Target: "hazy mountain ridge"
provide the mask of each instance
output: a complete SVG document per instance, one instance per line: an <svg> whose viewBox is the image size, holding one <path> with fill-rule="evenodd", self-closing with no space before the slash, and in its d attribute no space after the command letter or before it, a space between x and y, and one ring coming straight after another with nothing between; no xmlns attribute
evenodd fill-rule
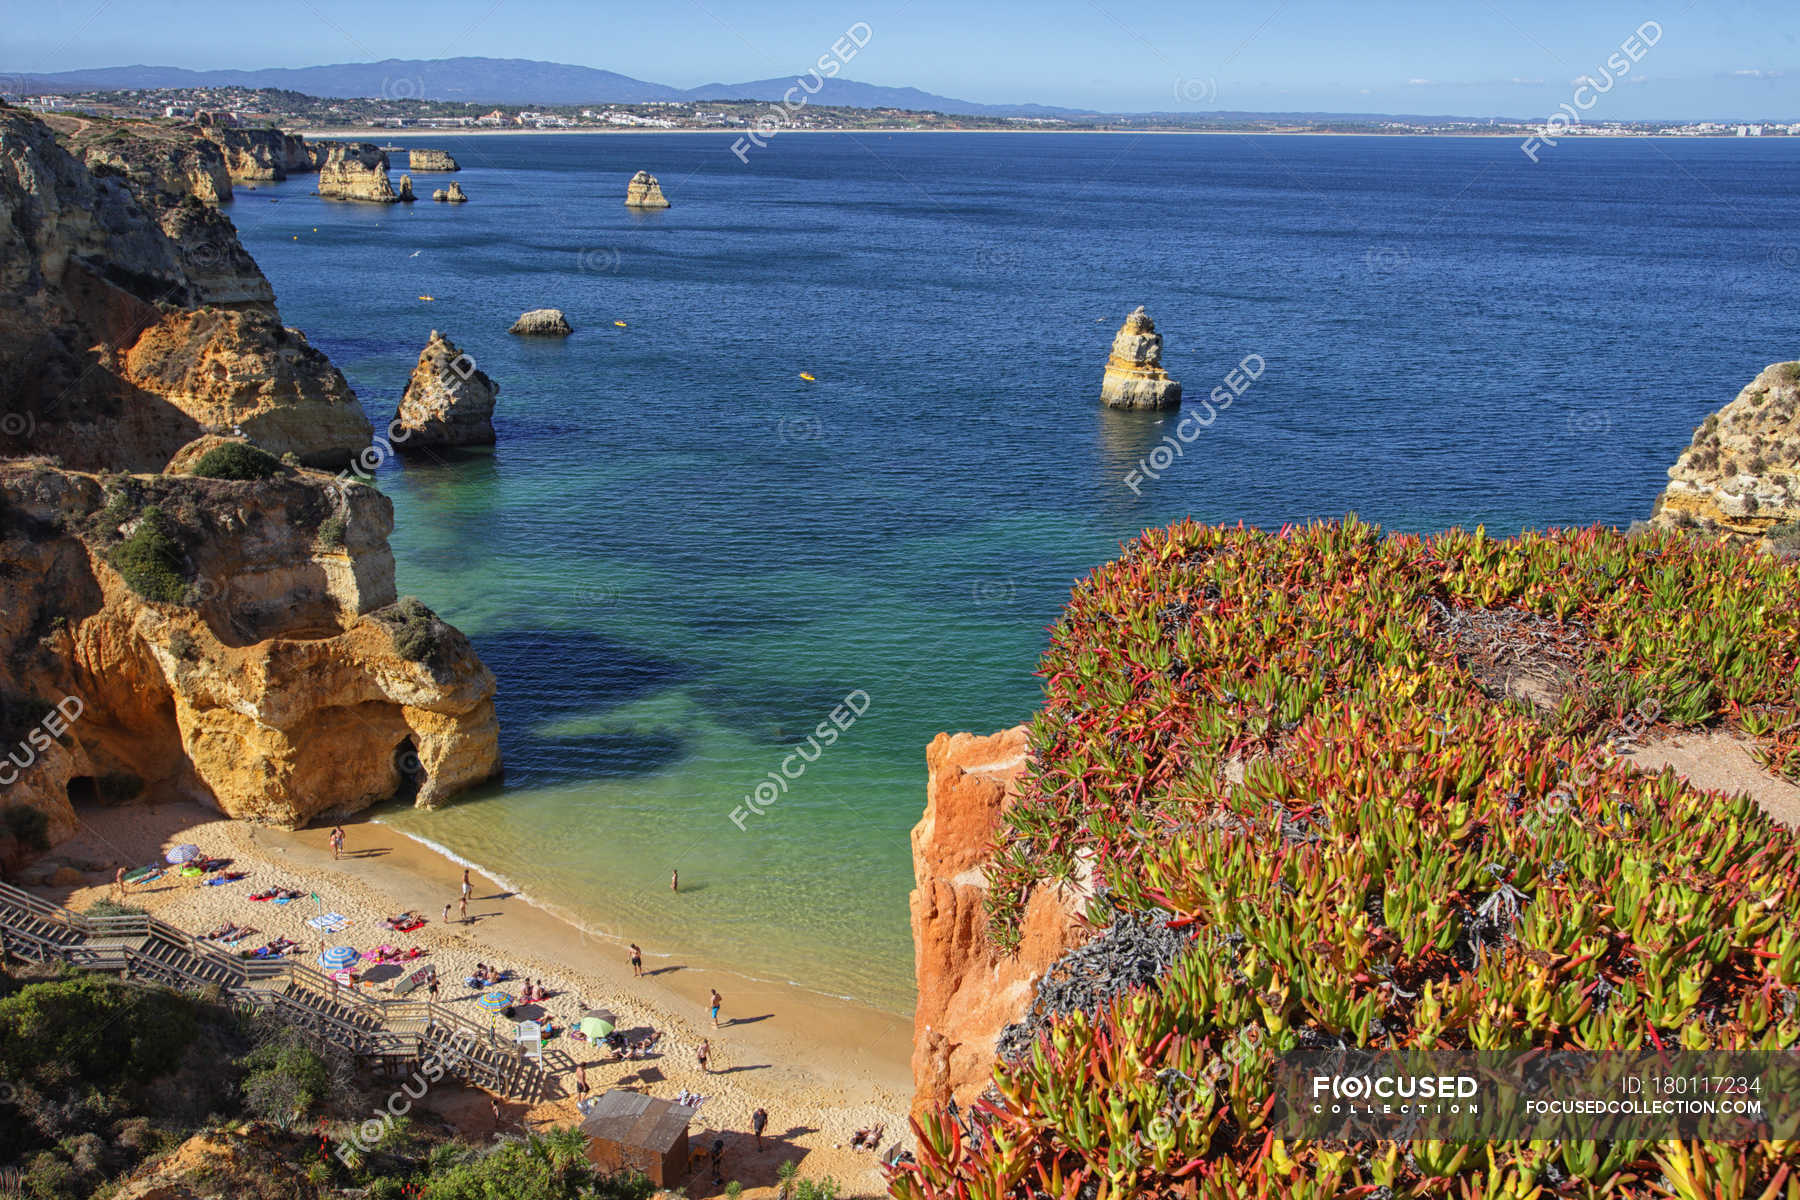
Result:
<svg viewBox="0 0 1800 1200"><path fill-rule="evenodd" d="M184 68L140 65L9 76L4 83L14 91L95 90L180 87L282 88L322 97L343 98L376 97L504 104L640 103L649 101L778 100L795 85L797 76L680 89L601 69L532 60L466 57L434 60L398 59L297 68L197 71ZM820 104L860 108L901 108L967 115L1064 115L1087 111L1034 104L990 105L941 96L908 87L887 87L833 77L808 100Z"/></svg>

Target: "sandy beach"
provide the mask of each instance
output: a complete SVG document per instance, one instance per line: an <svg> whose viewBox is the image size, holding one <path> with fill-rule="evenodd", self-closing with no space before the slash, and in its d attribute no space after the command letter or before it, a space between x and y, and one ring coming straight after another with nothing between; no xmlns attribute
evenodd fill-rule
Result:
<svg viewBox="0 0 1800 1200"><path fill-rule="evenodd" d="M210 857L230 859L246 879L214 888L173 874L131 889L125 901L192 932L203 933L229 921L256 927L244 948L284 935L301 943L300 961L312 963L324 945L421 947L443 982L439 999L478 1021L488 1019L464 981L479 961L513 970L512 993L529 977L553 991L542 1007L562 1027L594 1005L617 1011L622 1031L649 1026L665 1034L656 1058L608 1063L583 1043L561 1038L551 1044L584 1063L595 1094L622 1085L670 1099L683 1087L707 1097L690 1135L695 1147L725 1138L724 1178L740 1180L752 1196L771 1183L781 1162L798 1158L805 1177L835 1176L849 1194L876 1195L885 1189L873 1155L846 1147L856 1129L884 1124L883 1149L911 1138L905 1115L911 1093L909 1020L709 967L666 946L645 945L643 978L633 978L626 944L588 933L519 898L475 870L467 924L457 918L463 866L390 828L368 821L347 822L343 857L333 860L327 827L287 832L237 823L194 805L86 809L80 837L57 848L60 857L129 868L159 861L167 847L191 841ZM485 1097L468 1088L438 1089L425 1101L468 1135L485 1139L495 1128ZM572 1071L555 1080L557 1097L533 1107L506 1103L502 1125L543 1129L577 1122ZM86 886L37 888L40 895L79 910L116 891L93 874ZM412 934L393 934L382 918L409 909L420 911L429 923ZM341 913L353 922L339 934L322 935L304 923L320 911ZM751 1115L759 1106L770 1113L764 1152L756 1154L749 1132ZM299 891L304 898L279 906L246 897L277 885ZM713 987L724 996L719 1029L712 1028L706 1002ZM691 1196L717 1192L703 1171L686 1181ZM695 1053L703 1039L711 1040L712 1072L702 1073ZM392 968L376 968L373 995L400 977Z"/></svg>

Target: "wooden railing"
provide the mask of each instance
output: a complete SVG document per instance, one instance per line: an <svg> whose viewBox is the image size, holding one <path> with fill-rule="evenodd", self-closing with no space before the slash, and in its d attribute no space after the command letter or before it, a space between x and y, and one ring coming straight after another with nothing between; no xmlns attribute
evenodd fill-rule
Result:
<svg viewBox="0 0 1800 1200"><path fill-rule="evenodd" d="M78 968L118 972L183 986L218 989L222 997L267 1011L354 1055L396 1061L438 1057L475 1084L512 1096L536 1100L549 1090L549 1077L541 1064L530 1064L510 1041L435 1000L381 999L354 987L344 987L324 973L293 959L262 960L233 956L179 928L143 913L87 917L0 881L0 957L8 952L37 961L60 961Z"/></svg>

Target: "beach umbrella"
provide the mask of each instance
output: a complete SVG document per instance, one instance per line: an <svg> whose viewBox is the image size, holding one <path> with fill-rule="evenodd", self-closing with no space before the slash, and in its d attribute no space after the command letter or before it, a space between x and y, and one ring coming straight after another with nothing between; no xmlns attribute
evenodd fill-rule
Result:
<svg viewBox="0 0 1800 1200"><path fill-rule="evenodd" d="M614 1023L592 1015L582 1018L579 1026L580 1032L592 1042L601 1041L614 1031Z"/></svg>
<svg viewBox="0 0 1800 1200"><path fill-rule="evenodd" d="M194 844L181 844L169 850L166 855L166 861L171 864L182 864L190 862L201 857L201 850Z"/></svg>
<svg viewBox="0 0 1800 1200"><path fill-rule="evenodd" d="M583 1018L594 1018L615 1026L617 1025L619 1019L616 1013L610 1010L600 1009L590 1009L583 1014Z"/></svg>
<svg viewBox="0 0 1800 1200"><path fill-rule="evenodd" d="M357 962L361 956L357 950L348 946L339 946L326 949L319 956L318 961L321 966L334 969L346 968Z"/></svg>
<svg viewBox="0 0 1800 1200"><path fill-rule="evenodd" d="M511 1005L514 1000L512 994L500 991L495 991L483 995L477 1002L482 1008L492 1011L497 1011Z"/></svg>

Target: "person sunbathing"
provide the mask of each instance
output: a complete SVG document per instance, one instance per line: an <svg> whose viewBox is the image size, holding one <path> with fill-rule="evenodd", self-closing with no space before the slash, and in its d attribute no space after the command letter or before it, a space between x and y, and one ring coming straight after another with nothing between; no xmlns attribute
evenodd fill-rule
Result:
<svg viewBox="0 0 1800 1200"><path fill-rule="evenodd" d="M390 928L397 932L409 932L423 926L426 922L425 918L416 911L409 910L400 914L387 918L386 923Z"/></svg>
<svg viewBox="0 0 1800 1200"><path fill-rule="evenodd" d="M239 927L232 921L227 923L208 933L201 935L201 940L225 940L239 935Z"/></svg>
<svg viewBox="0 0 1800 1200"><path fill-rule="evenodd" d="M861 1129L855 1132L850 1142L851 1149L864 1149L872 1151L878 1149L885 1131L885 1126L879 1125L872 1128Z"/></svg>

